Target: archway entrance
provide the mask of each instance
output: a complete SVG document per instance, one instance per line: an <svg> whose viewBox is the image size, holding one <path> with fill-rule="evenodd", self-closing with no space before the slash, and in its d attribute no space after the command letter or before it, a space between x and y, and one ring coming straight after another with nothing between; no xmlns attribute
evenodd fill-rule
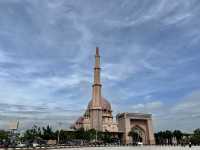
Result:
<svg viewBox="0 0 200 150"><path fill-rule="evenodd" d="M137 126L135 127L133 127L129 133L129 135L132 139L132 144L138 144L139 142L145 144L146 142L146 138L145 133L143 129Z"/></svg>

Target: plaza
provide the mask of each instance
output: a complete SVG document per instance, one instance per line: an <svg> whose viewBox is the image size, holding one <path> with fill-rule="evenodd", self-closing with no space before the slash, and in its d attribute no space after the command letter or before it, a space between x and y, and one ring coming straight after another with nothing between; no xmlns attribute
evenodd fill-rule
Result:
<svg viewBox="0 0 200 150"><path fill-rule="evenodd" d="M89 147L79 148L67 148L62 150L71 150L69 149L78 150L109 150L107 149L112 150L199 150L200 148L200 146L194 146L190 148L188 147L190 146L181 147L183 146L135 146L137 147L132 146L129 146L125 147L91 147L87 148Z"/></svg>
<svg viewBox="0 0 200 150"><path fill-rule="evenodd" d="M114 147L87 147L71 148L50 148L48 149L55 150L59 150L57 149L66 150L199 150L200 148L200 146L194 146L190 148L189 147L188 145L184 147L180 146L130 146ZM47 149L45 148L35 148L38 149ZM5 149L0 148L0 150L4 150ZM10 150L13 148L8 148L8 150ZM19 149L21 148L17 148L15 149Z"/></svg>

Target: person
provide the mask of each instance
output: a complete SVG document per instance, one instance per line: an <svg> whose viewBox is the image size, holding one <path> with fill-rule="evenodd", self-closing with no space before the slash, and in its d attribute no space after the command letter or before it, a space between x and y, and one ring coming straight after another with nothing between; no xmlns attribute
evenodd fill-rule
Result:
<svg viewBox="0 0 200 150"><path fill-rule="evenodd" d="M193 147L192 146L192 143L190 141L189 143L189 148Z"/></svg>

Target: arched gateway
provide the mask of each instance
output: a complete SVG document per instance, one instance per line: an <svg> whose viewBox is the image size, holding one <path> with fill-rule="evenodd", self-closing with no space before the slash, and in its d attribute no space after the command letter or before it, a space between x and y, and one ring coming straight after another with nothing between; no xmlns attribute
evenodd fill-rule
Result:
<svg viewBox="0 0 200 150"><path fill-rule="evenodd" d="M151 114L133 113L122 113L117 115L118 129L119 132L123 133L122 140L123 143L127 144L131 144L135 142L141 142L144 144L155 144L154 134L153 131L152 122L152 118ZM132 131L132 135L131 133Z"/></svg>

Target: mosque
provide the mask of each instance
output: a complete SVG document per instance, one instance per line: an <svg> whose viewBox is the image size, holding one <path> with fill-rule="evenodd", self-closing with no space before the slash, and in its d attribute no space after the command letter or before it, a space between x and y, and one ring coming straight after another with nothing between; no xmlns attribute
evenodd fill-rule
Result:
<svg viewBox="0 0 200 150"><path fill-rule="evenodd" d="M132 137L128 136L129 132L132 131L136 132L140 138L140 142L150 145L151 144L155 144L155 142L152 123L152 115L150 114L136 113L130 113L126 112L117 114L116 118L116 122L114 122L112 113L112 109L111 105L107 99L102 96L102 91L101 93L102 86L100 78L100 74L101 70L100 65L100 61L99 48L96 48L95 60L94 73L94 79L92 87L92 98L89 102L86 110L83 116L79 118L78 119L73 126L74 126L75 129L84 128L85 130L94 129L98 131L108 132L115 133L120 139L124 144L129 144L133 142L133 141Z"/></svg>

